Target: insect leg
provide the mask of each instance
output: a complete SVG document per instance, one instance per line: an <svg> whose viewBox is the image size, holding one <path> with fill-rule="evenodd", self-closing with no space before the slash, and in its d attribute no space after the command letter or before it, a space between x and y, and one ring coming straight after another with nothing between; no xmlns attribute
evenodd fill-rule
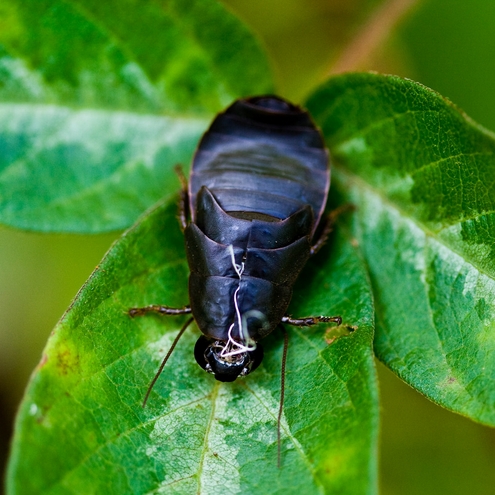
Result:
<svg viewBox="0 0 495 495"><path fill-rule="evenodd" d="M310 254L313 255L317 253L326 242L330 233L332 232L337 219L342 213L355 209L354 205L350 204L345 204L333 210L328 214L326 218L325 225L319 236L315 241L311 248Z"/></svg>
<svg viewBox="0 0 495 495"><path fill-rule="evenodd" d="M300 327L311 326L319 323L330 322L334 322L341 326L342 323L342 318L339 316L315 316L300 318L293 318L287 315L282 318L281 322Z"/></svg>
<svg viewBox="0 0 495 495"><path fill-rule="evenodd" d="M149 306L138 308L130 308L128 311L129 317L133 318L136 316L140 316L150 312L154 313L158 313L162 315L175 315L190 314L191 310L190 306L186 306L182 308L172 308L167 306L157 305L149 305Z"/></svg>
<svg viewBox="0 0 495 495"><path fill-rule="evenodd" d="M181 188L179 203L178 214L179 221L182 231L184 231L187 225L188 209L188 185L187 180L184 174L180 165L175 165L174 169L178 177L182 187Z"/></svg>

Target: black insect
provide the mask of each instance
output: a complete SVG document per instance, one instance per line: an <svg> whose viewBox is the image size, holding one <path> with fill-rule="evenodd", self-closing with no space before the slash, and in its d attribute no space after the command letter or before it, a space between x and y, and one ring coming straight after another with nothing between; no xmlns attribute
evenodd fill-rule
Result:
<svg viewBox="0 0 495 495"><path fill-rule="evenodd" d="M330 181L328 154L321 135L306 111L278 97L260 96L234 102L225 112L218 115L202 138L194 158L188 189L184 177L180 213L181 224L184 230L188 263L190 268L189 287L190 306L176 308L154 305L129 310L131 317L151 312L169 315L192 314L192 318L183 326L148 390L144 403L178 340L194 318L203 334L195 344L195 357L200 366L223 382L233 381L239 376L245 376L258 367L263 357L263 350L259 342L282 323L306 327L321 322L342 322L340 317L316 316L297 319L287 315L293 286L300 272L308 260L324 243L331 229L332 219L318 229L327 198ZM282 411L284 394L284 375L288 337L284 329L284 345L279 423Z"/></svg>

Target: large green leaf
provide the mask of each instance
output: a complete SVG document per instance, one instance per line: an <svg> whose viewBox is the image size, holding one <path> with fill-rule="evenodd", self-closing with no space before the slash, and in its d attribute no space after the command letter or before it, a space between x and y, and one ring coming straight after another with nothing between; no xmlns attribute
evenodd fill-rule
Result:
<svg viewBox="0 0 495 495"><path fill-rule="evenodd" d="M118 241L95 271L53 333L27 391L18 417L8 473L8 494L42 494L245 493L317 493L376 494L377 395L372 354L372 310L370 293L363 262L343 227L307 267L298 285L291 309L293 315L322 314L341 314L347 324L356 326L355 332L330 328L325 337L324 324L312 329L289 329L290 336L286 380L286 399L282 424L282 466L277 468L276 420L280 393L280 372L283 336L277 331L264 341L265 361L254 373L233 383L219 383L195 364L192 350L199 331L194 327L183 336L157 383L144 410L141 405L146 388L185 319L150 315L132 319L127 316L128 307L160 302L176 307L187 303L187 269L183 248L183 239L175 219L176 205L166 204L155 209Z"/></svg>
<svg viewBox="0 0 495 495"><path fill-rule="evenodd" d="M0 104L0 128L4 129L0 138L4 152L0 156L0 215L4 223L20 228L44 231L93 232L127 227L154 202L175 193L180 187L177 175L172 171L174 164L189 164L192 154L206 125L206 121L201 119L164 117L117 112L90 110L75 111L58 106Z"/></svg>
<svg viewBox="0 0 495 495"><path fill-rule="evenodd" d="M120 110L148 112L201 112L210 114L222 108L234 98L255 91L268 91L272 88L269 66L259 44L243 24L233 16L216 0L135 0L102 2L95 0L3 0L0 12L0 101L53 103L80 108L110 108Z"/></svg>
<svg viewBox="0 0 495 495"><path fill-rule="evenodd" d="M449 102L431 90L407 80L373 74L355 74L332 79L309 99L308 106L325 134L337 165L334 175L344 196L356 205L355 232L361 244L371 275L378 324L375 347L378 357L407 382L439 404L484 423L495 425L495 250L495 143L494 136L474 123Z"/></svg>
<svg viewBox="0 0 495 495"><path fill-rule="evenodd" d="M173 166L178 163L188 165L200 135L213 115L239 96L272 91L271 75L267 60L258 43L242 24L215 0L136 1L52 0L6 0L0 7L0 198L0 221L13 227L47 231L97 232L128 227L148 207L177 187Z"/></svg>

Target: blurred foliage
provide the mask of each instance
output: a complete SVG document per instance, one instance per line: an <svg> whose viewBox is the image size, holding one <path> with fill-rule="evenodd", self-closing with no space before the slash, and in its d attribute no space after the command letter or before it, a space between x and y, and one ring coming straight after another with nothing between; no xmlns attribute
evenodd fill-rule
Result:
<svg viewBox="0 0 495 495"><path fill-rule="evenodd" d="M461 0L424 0L396 34L400 40L410 66L408 71L399 75L410 77L430 87L451 100L466 112L473 119L495 131L495 41L493 23L495 16L495 2L488 0L473 0L468 2Z"/></svg>
<svg viewBox="0 0 495 495"><path fill-rule="evenodd" d="M3 14L8 21L0 32L0 147L0 223L18 228L47 232L74 232L95 233L126 228L146 209L178 188L178 181L171 170L176 163L189 164L194 149L211 116L235 99L249 92L264 93L273 91L272 76L268 61L259 43L244 24L215 0L174 1L163 4L158 0L120 2L112 0L103 3L92 0L66 2L57 0L3 0Z"/></svg>
<svg viewBox="0 0 495 495"><path fill-rule="evenodd" d="M257 32L265 42L266 47L275 64L277 85L283 95L294 101L300 101L304 94L327 73L342 51L367 20L374 9L385 2L381 0L334 0L330 1L314 0L272 0L264 2L258 0L246 2L245 0L227 0L223 3L229 6Z"/></svg>
<svg viewBox="0 0 495 495"><path fill-rule="evenodd" d="M380 477L380 495L436 495L440 494L463 495L472 493L478 495L492 495L495 482L495 474L493 467L495 460L495 436L493 430L455 414L450 413L427 400L402 382L383 365L378 364L378 374L381 394Z"/></svg>
<svg viewBox="0 0 495 495"><path fill-rule="evenodd" d="M39 360L43 349L50 333L73 299L80 288L98 263L117 235L116 233L98 236L62 235L45 235L20 232L0 228L0 305L2 316L0 320L0 425L0 461L4 461L7 453L7 442L11 432L13 418L31 372Z"/></svg>
<svg viewBox="0 0 495 495"><path fill-rule="evenodd" d="M70 107L125 110L135 112L195 114L216 112L237 97L256 87L259 91L267 91L272 87L269 67L261 53L259 43L236 17L228 14L221 3L196 0L170 2L129 0L124 3L118 0L74 0L67 2L56 0L3 0L0 9L1 22L0 39L2 61L0 75L1 100L11 102L34 102L66 104ZM237 77L241 71L244 77Z"/></svg>
<svg viewBox="0 0 495 495"><path fill-rule="evenodd" d="M116 236L108 235L91 237L24 234L2 229L0 235L0 399L2 433L0 441L5 441L12 416L28 377L38 360L49 333L69 303ZM383 412L381 482L383 495L436 494L492 494L495 483L492 467L495 461L495 435L493 431L437 407L400 382L389 372L380 367ZM495 4L490 0L423 0L422 4L397 28L367 68L411 77L450 98L477 121L495 130L495 65L495 38L492 27L495 16ZM342 2L323 0L260 1L227 0L226 4L248 22L260 35L278 68L277 77L288 96L298 99L313 85L313 81L334 59L334 47L340 35L333 8ZM9 22L8 9L0 4L0 27ZM3 443L0 452L4 453L7 447Z"/></svg>

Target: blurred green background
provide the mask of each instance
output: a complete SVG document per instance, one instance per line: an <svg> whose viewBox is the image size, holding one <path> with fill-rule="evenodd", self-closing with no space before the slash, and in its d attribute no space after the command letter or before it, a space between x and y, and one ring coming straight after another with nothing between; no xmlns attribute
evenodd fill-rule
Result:
<svg viewBox="0 0 495 495"><path fill-rule="evenodd" d="M39 360L44 345L53 327L118 233L97 236L39 235L0 228L0 461L4 460L13 417L30 373ZM382 405L380 478L382 494L495 494L495 431L443 410L426 400L379 365ZM490 129L495 129L495 2L491 0L422 0L401 23L378 52L360 68L398 74L418 81L448 97L474 119ZM284 96L299 100L326 66L330 67L336 39L340 39L334 16L343 15L354 0L225 0L226 4L258 32L278 69L277 77Z"/></svg>

